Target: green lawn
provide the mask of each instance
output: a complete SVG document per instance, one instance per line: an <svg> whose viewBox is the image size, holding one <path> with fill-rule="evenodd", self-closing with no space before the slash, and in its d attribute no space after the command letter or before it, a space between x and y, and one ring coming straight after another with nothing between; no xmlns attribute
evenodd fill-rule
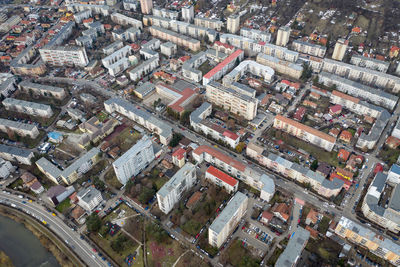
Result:
<svg viewBox="0 0 400 267"><path fill-rule="evenodd" d="M259 264L260 263L259 259L255 258L251 253L251 248L247 248L242 245L242 241L238 240L235 240L230 246L224 253L224 254L221 258L227 262L234 266L255 266Z"/></svg>
<svg viewBox="0 0 400 267"><path fill-rule="evenodd" d="M138 132L134 130L133 130L129 127L128 127L124 129L118 136L119 145L122 151L126 151L132 147L141 137L141 134ZM132 130L132 134L131 132Z"/></svg>
<svg viewBox="0 0 400 267"><path fill-rule="evenodd" d="M66 211L71 205L70 200L71 199L67 198L64 200L56 206L56 210L60 212L60 213L64 213L64 211Z"/></svg>
<svg viewBox="0 0 400 267"><path fill-rule="evenodd" d="M105 175L104 174L104 178L107 184L117 189L121 188L122 186L122 185L118 180L116 176L113 168L109 168L109 169Z"/></svg>
<svg viewBox="0 0 400 267"><path fill-rule="evenodd" d="M20 186L23 186L23 180L20 178L17 179L7 187L12 189L16 188Z"/></svg>
<svg viewBox="0 0 400 267"><path fill-rule="evenodd" d="M330 220L329 218L324 216L320 222L318 226L318 231L323 234L325 234L327 231L329 227Z"/></svg>
<svg viewBox="0 0 400 267"><path fill-rule="evenodd" d="M400 149L392 149L386 146L384 146L381 150L379 154L379 158L380 156L384 161L388 163L389 167L390 166L398 161L397 160L400 154Z"/></svg>
<svg viewBox="0 0 400 267"><path fill-rule="evenodd" d="M98 113L96 116L100 122L106 121L105 120L108 118L108 114L102 111L103 112Z"/></svg>

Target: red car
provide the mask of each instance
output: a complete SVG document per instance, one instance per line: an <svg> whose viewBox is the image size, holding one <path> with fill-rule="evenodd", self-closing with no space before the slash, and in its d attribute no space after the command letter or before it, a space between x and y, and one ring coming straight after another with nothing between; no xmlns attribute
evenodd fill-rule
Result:
<svg viewBox="0 0 400 267"><path fill-rule="evenodd" d="M92 250L93 252L97 252L97 251L94 247Z"/></svg>
<svg viewBox="0 0 400 267"><path fill-rule="evenodd" d="M195 238L196 239L198 239L200 234L201 233L198 233Z"/></svg>

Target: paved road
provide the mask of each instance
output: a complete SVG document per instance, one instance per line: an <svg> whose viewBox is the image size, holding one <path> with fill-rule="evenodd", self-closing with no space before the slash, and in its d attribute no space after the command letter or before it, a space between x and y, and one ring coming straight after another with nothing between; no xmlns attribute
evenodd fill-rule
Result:
<svg viewBox="0 0 400 267"><path fill-rule="evenodd" d="M89 266L107 266L106 262L101 259L98 255L92 252L92 248L85 240L81 240L79 234L67 226L59 217L55 216L48 212L40 205L34 202L30 203L31 202L22 203L23 199L18 198L18 196L1 192L0 193L0 201L5 203L8 205L14 204L18 208L22 209L26 214L28 211L30 216L46 221L49 228L62 240L69 245L74 252Z"/></svg>

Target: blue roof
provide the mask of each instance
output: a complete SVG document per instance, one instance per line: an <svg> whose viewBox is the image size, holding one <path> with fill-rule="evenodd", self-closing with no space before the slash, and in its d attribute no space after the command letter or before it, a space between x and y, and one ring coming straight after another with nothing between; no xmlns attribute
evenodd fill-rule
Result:
<svg viewBox="0 0 400 267"><path fill-rule="evenodd" d="M58 132L49 132L48 135L49 138L54 139L55 139L55 140L60 138L61 136L62 138L62 134Z"/></svg>
<svg viewBox="0 0 400 267"><path fill-rule="evenodd" d="M396 164L393 164L390 170L390 172L392 172L396 174L400 175L400 166Z"/></svg>

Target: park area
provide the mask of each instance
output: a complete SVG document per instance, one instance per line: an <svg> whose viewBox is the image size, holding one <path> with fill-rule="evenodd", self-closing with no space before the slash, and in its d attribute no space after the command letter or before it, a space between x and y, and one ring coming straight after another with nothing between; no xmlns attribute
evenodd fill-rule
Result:
<svg viewBox="0 0 400 267"><path fill-rule="evenodd" d="M240 240L236 239L230 245L227 249L222 252L220 257L220 261L223 265L224 266L230 265L235 266L259 266L261 259L253 255L251 250L254 250L245 243Z"/></svg>
<svg viewBox="0 0 400 267"><path fill-rule="evenodd" d="M113 144L117 146L121 149L121 153L123 153L130 149L141 137L141 134L135 130L131 127L125 124L119 125L121 126L116 127L113 133L104 139L107 141L111 144Z"/></svg>

